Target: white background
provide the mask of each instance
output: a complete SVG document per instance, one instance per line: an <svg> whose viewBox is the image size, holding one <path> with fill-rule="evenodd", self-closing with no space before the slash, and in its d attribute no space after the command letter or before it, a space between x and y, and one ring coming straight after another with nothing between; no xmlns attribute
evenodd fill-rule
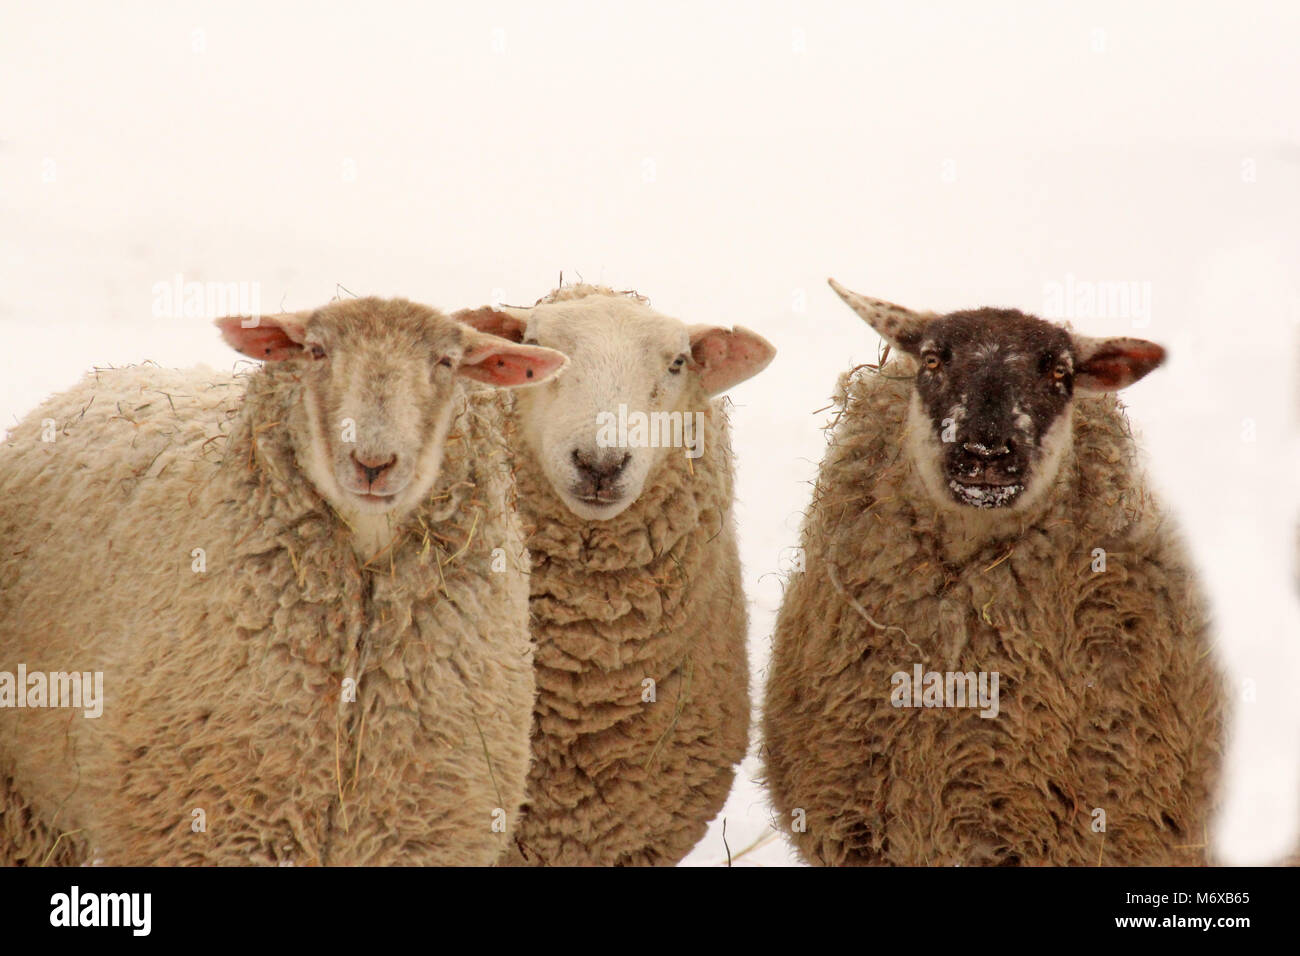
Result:
<svg viewBox="0 0 1300 956"><path fill-rule="evenodd" d="M1298 823L1300 627L1292 559L1296 514L1300 168L1300 9L1293 3L1141 4L871 3L660 3L46 4L0 10L0 419L7 426L94 364L230 365L234 360L205 319L153 316L153 285L173 280L259 282L264 311L322 305L342 286L358 294L402 295L452 310L492 299L529 304L565 275L643 291L659 310L691 322L745 323L773 340L780 352L770 369L734 391L740 529L753 622L751 646L757 700L781 589L782 550L792 546L824 440L819 428L837 373L876 356L878 340L824 285L828 274L865 293L932 310L999 304L1042 313L1049 282L1150 282L1150 325L1117 315L1078 319L1086 334L1142 334L1171 348L1170 363L1126 394L1157 485L1181 516L1211 596L1237 710L1215 847L1228 863L1267 862L1292 844ZM770 833L770 817L750 759L724 812L733 854ZM768 840L737 863L775 865L793 860L781 839ZM688 863L725 860L720 818Z"/></svg>

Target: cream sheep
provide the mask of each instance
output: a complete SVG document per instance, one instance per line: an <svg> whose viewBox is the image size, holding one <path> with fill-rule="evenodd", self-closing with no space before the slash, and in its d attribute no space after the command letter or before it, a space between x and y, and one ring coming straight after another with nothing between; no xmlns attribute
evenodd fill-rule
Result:
<svg viewBox="0 0 1300 956"><path fill-rule="evenodd" d="M517 480L532 564L531 601L538 693L527 803L509 863L540 865L675 864L694 846L724 803L746 747L750 711L746 654L747 620L732 513L733 483L728 424L720 393L759 372L775 355L771 345L750 330L685 324L652 311L641 297L582 284L557 290L507 322L494 310L457 314L483 330L564 351L571 363L562 380L515 396Z"/></svg>
<svg viewBox="0 0 1300 956"><path fill-rule="evenodd" d="M935 317L858 295L831 285L900 355L881 368L860 367L840 379L838 413L802 533L805 566L789 582L775 633L764 715L764 759L771 799L802 857L817 864L1192 864L1206 860L1206 831L1222 748L1224 698L1202 601L1170 518L1154 501L1139 469L1128 423L1112 392L1144 376L1164 359L1161 347L1136 339L1090 339L1016 311L987 309Z"/></svg>
<svg viewBox="0 0 1300 956"><path fill-rule="evenodd" d="M0 709L0 863L81 862L93 856L109 864L491 864L501 855L523 796L534 690L521 533L514 513L501 393L489 387L542 383L565 363L557 352L500 341L405 300L356 299L304 313L218 322L229 344L266 364L241 377L140 367L96 372L39 408L11 432L0 456L0 670L103 672L103 713L98 719L67 709Z"/></svg>

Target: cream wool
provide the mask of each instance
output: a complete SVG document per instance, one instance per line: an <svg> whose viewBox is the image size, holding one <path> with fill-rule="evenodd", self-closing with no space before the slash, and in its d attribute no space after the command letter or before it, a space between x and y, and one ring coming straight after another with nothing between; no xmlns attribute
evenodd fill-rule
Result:
<svg viewBox="0 0 1300 956"><path fill-rule="evenodd" d="M1222 746L1224 697L1212 658L1204 607L1170 518L1158 507L1138 470L1130 428L1114 395L1075 398L1072 441L1053 485L1011 531L997 531L984 511L934 508L904 443L916 363L906 355L879 370L860 369L843 377L835 399L839 410L801 536L806 570L791 577L776 628L764 715L766 777L780 819L804 859L817 864L1194 864L1206 860L1207 824ZM891 707L891 676L918 663L928 671L999 672L1000 715L986 720L973 709ZM1106 549L1106 571L1093 572L1095 548Z"/></svg>
<svg viewBox="0 0 1300 956"><path fill-rule="evenodd" d="M472 383L454 386L449 430L437 481L397 529L389 548L364 562L347 527L300 471L305 393L293 362L270 362L247 376L138 367L98 372L44 404L13 430L0 458L0 666L104 671L107 702L98 721L56 710L0 710L0 861L74 863L97 857L109 864L492 864L506 847L523 795L534 687L526 613L525 551L514 513L501 394ZM461 328L438 314L398 302L402 322L435 326L446 336ZM39 441L44 418L58 423L55 443ZM386 344L418 351L419 336Z"/></svg>
<svg viewBox="0 0 1300 956"><path fill-rule="evenodd" d="M747 619L732 511L733 465L724 403L711 396L761 370L775 353L767 342L748 330L686 325L651 311L643 298L581 284L558 290L492 331L564 350L572 362L564 380L515 398L518 499L532 559L531 602L538 693L527 803L508 862L518 865L673 865L691 850L722 807L746 750L750 711L746 649ZM606 468L612 474L636 473L612 505L587 505L568 493L569 462L611 450L590 448L596 413L627 399L630 405L701 413L703 454L693 459L672 448L646 466L652 450L636 449ZM582 514L589 509L612 515L598 521Z"/></svg>
<svg viewBox="0 0 1300 956"><path fill-rule="evenodd" d="M510 862L549 865L674 864L696 844L725 801L746 747L750 708L745 644L747 620L731 507L732 482L730 454L702 456L691 475L684 456L670 456L636 503L611 520L593 526L573 517L525 454L518 470L520 505L529 534L532 629L536 640L537 703L527 807ZM709 407L704 440L714 449L727 448L724 413L717 402ZM656 702L643 701L644 680L656 682Z"/></svg>

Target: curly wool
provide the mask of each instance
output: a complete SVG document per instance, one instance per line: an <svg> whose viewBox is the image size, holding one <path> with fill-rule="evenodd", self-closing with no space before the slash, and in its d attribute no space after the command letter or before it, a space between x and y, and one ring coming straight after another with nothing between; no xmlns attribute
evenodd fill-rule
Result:
<svg viewBox="0 0 1300 956"><path fill-rule="evenodd" d="M574 284L558 287L537 300L534 306L567 301L574 301L593 296L603 296L617 298L628 298L643 305L649 305L649 298L633 290L615 290L610 287L591 283L580 282Z"/></svg>
<svg viewBox="0 0 1300 956"><path fill-rule="evenodd" d="M772 800L802 857L815 864L1196 864L1206 860L1207 822L1221 758L1225 699L1221 678L1212 660L1204 606L1174 530L1145 487L1127 421L1113 394L1075 402L1073 446L1041 511L1009 534L932 506L902 445L914 365L906 358L876 372L860 370L842 378L836 400L839 410L802 533L806 569L790 580L776 628L764 715L765 771ZM891 676L919 664L927 671L1000 673L1000 715L985 720L977 709L892 707ZM1105 572L1093 573L1095 548L1105 548Z"/></svg>
<svg viewBox="0 0 1300 956"><path fill-rule="evenodd" d="M704 455L690 462L683 454L668 454L635 503L611 520L592 523L575 517L556 495L531 451L517 447L519 500L532 559L531 602L538 693L527 803L508 862L517 865L673 865L690 851L722 807L747 746L750 708L746 654L747 619L734 526L732 458L724 403L698 393L686 407L704 409ZM560 289L574 295L616 294L597 286ZM646 678L654 681L655 701L644 700Z"/></svg>
<svg viewBox="0 0 1300 956"><path fill-rule="evenodd" d="M389 551L361 567L345 527L300 473L284 422L301 408L299 387L286 362L240 377L139 368L101 371L47 402L12 431L0 461L0 668L103 671L106 703L98 720L67 710L0 710L0 863L83 862L93 856L109 864L492 864L509 841L498 823L512 824L523 798L533 691L521 533L505 503L511 494L501 398L477 386L462 393L438 483ZM504 549L510 568L489 573L494 548ZM40 441L43 418L57 422L56 442ZM345 700L344 679L355 679L355 702Z"/></svg>

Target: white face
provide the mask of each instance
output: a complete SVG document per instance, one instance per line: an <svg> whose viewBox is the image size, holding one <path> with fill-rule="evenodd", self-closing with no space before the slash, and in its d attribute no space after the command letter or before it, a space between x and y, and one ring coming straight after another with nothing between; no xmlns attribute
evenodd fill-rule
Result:
<svg viewBox="0 0 1300 956"><path fill-rule="evenodd" d="M517 399L522 436L533 452L553 489L573 514L588 520L606 520L619 514L636 501L651 475L668 454L686 455L684 447L633 447L633 443L608 444L608 429L602 441L600 422L623 415L703 411L707 401L692 358L689 328L682 322L656 313L631 299L595 296L537 306L529 314L522 341L565 352L570 361L563 375L540 387L520 392Z"/></svg>
<svg viewBox="0 0 1300 956"><path fill-rule="evenodd" d="M520 345L473 330L436 311L407 301L368 298L339 301L313 312L265 316L248 328L237 316L217 320L228 343L247 356L283 366L279 369L301 384L302 416L290 425L300 465L320 495L357 530L362 524L382 529L412 512L428 496L440 472L449 424L465 400L461 384L466 378L501 388L543 383L565 365L560 353Z"/></svg>
<svg viewBox="0 0 1300 956"><path fill-rule="evenodd" d="M459 363L461 347L451 339L444 355L411 353L399 356L366 342L327 352L328 357L303 370L304 400L310 437L303 467L323 497L341 512L359 515L406 515L428 495L439 473L447 430L458 399L455 365ZM308 346L314 345L309 331Z"/></svg>

